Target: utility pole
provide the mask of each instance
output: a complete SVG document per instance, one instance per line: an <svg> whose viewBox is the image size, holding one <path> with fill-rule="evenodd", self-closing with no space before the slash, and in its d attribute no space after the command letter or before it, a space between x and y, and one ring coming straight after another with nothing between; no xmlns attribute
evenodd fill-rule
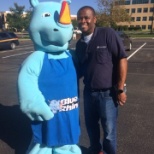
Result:
<svg viewBox="0 0 154 154"><path fill-rule="evenodd" d="M152 12L152 16L151 29L151 35L153 32L153 28L154 16L154 2L153 5Z"/></svg>
<svg viewBox="0 0 154 154"><path fill-rule="evenodd" d="M0 13L0 28L1 30L3 26L2 17L2 13Z"/></svg>

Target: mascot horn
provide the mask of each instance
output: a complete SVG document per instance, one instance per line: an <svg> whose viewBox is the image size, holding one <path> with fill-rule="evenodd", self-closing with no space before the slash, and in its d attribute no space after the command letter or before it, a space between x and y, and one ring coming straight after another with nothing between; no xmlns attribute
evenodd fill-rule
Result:
<svg viewBox="0 0 154 154"><path fill-rule="evenodd" d="M75 69L70 52L68 48L69 41L71 40L73 31L73 27L71 23L70 12L69 7L70 1L52 2L53 1L44 2L40 2L37 0L30 0L30 3L33 8L33 11L30 23L29 29L29 33L32 41L34 45L35 51L30 55L26 58L21 67L19 74L18 81L20 108L32 121L31 125L33 134L32 140L28 150L27 149L27 154L81 154L81 149L77 146L79 139L80 132L79 119L79 109L77 83L77 78Z"/></svg>

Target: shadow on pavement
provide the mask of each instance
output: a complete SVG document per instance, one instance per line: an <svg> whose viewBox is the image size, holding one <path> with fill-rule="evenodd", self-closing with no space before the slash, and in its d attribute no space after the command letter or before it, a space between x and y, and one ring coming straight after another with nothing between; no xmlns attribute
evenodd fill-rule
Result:
<svg viewBox="0 0 154 154"><path fill-rule="evenodd" d="M30 122L28 118L21 112L18 105L10 106L4 106L0 104L0 139L4 142L8 144L9 146L15 150L15 154L24 154L27 149L31 139L31 131Z"/></svg>
<svg viewBox="0 0 154 154"><path fill-rule="evenodd" d="M32 134L30 125L31 123L29 119L22 113L19 107L19 105L9 106L5 106L1 104L0 105L0 139L7 144L13 149L15 150L15 154L24 154L28 148L29 144L30 144L31 136ZM85 147L81 146L80 147L82 151L82 154L88 154L87 151L89 150Z"/></svg>

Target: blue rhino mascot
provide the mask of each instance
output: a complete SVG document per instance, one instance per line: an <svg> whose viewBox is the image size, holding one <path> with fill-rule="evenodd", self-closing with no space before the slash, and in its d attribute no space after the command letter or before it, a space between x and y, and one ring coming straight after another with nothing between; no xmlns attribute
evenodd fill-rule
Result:
<svg viewBox="0 0 154 154"><path fill-rule="evenodd" d="M76 72L72 61L72 57L68 48L69 40L71 40L73 31L73 27L71 23L70 12L69 7L70 1L52 2L51 1L45 2L39 2L39 0L30 0L30 3L33 8L33 11L29 28L29 33L34 45L35 51L29 56L25 60L22 65L21 69L19 73L18 81L19 95L20 107L23 112L32 120L32 127L33 137L30 145L28 151L27 149L27 154L81 154L81 149L77 146L79 139L80 132L79 119L79 114L77 82Z"/></svg>

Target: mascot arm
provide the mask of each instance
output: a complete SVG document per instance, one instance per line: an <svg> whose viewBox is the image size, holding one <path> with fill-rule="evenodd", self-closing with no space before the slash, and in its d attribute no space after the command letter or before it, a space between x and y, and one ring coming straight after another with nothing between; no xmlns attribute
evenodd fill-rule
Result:
<svg viewBox="0 0 154 154"><path fill-rule="evenodd" d="M47 120L51 119L54 115L47 104L44 97L39 89L38 84L38 78L41 70L44 57L44 53L40 51L37 51L30 55L24 62L20 71L18 81L20 105L22 111L32 120L37 120L41 121L43 120Z"/></svg>

